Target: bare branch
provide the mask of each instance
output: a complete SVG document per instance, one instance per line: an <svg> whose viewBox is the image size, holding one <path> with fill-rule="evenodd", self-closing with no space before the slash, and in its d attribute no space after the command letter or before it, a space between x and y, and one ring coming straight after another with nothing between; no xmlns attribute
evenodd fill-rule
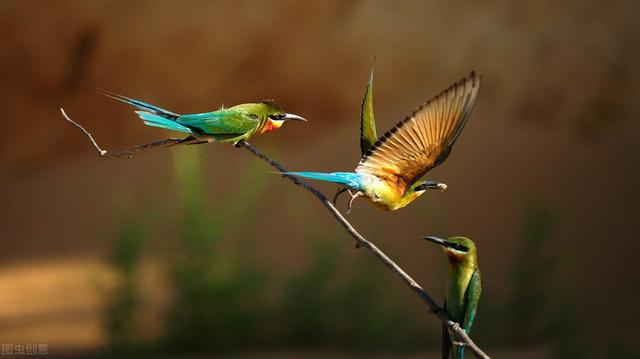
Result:
<svg viewBox="0 0 640 359"><path fill-rule="evenodd" d="M450 319L444 309L439 306L418 283L384 253L372 243L367 240L359 233L355 229L343 216L335 207L332 202L314 187L305 182L299 178L291 175L284 174L282 176L287 178L297 185L304 188L313 194L329 211L351 236L356 241L356 248L363 247L367 249L376 257L388 268L392 271L420 297L427 305L432 313L436 315L448 328L452 332L479 358L487 359L490 357L482 351L472 340L461 326ZM265 155L244 140L236 144L236 146L245 148L280 172L288 172L285 168L276 161Z"/></svg>
<svg viewBox="0 0 640 359"><path fill-rule="evenodd" d="M483 352L472 340L461 326L450 319L444 309L439 306L418 283L376 246L364 238L344 217L324 194L299 178L291 175L282 174L297 185L312 193L328 210L356 242L356 248L364 247L368 250L415 292L427 305L430 312L437 316L447 327L453 333L460 339L460 344L469 347L478 358L489 359L488 355ZM100 157L107 158L119 157L126 154L130 157L135 152L153 147L180 142L181 139L169 139L148 144L135 146L133 150L120 152L107 157L107 151L100 148L90 133L82 126L69 118L61 107L62 114L66 120L76 126L89 138ZM267 156L244 140L235 144L236 147L243 147L262 160L282 173L288 172L281 164Z"/></svg>
<svg viewBox="0 0 640 359"><path fill-rule="evenodd" d="M107 151L99 147L99 146L91 134L82 126L76 122L69 118L63 108L60 108L61 113L66 120L81 130L89 139L100 157L109 159L114 158L125 156L131 158L135 152L136 152L160 146L165 146L175 144L180 142L184 139L174 138L170 138L163 140L135 146L132 149L119 152L112 155L107 155Z"/></svg>

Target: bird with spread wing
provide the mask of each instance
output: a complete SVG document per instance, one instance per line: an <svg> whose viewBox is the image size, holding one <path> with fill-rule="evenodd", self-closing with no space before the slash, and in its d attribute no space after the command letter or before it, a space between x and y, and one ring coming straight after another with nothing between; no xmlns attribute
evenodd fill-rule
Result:
<svg viewBox="0 0 640 359"><path fill-rule="evenodd" d="M429 189L446 189L446 184L420 179L430 170L444 162L449 155L452 147L467 122L476 101L482 77L472 72L469 76L454 84L420 106L411 114L378 139L376 133L373 109L372 70L362 103L360 144L362 157L354 172L335 172L331 173L313 172L287 172L286 174L317 180L332 182L344 186L352 196L349 207L355 198L361 196L367 199L375 206L388 211L392 211L405 207Z"/></svg>

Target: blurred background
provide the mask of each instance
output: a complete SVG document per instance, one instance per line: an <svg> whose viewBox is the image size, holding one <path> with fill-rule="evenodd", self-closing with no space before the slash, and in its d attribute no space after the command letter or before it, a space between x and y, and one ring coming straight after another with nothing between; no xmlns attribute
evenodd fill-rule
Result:
<svg viewBox="0 0 640 359"><path fill-rule="evenodd" d="M181 113L202 112L273 97L287 110L310 119L307 124L289 123L277 132L252 140L254 145L292 170L352 170L358 160L359 105L375 54L374 105L381 134L424 101L475 69L485 78L471 119L447 162L428 175L449 185L447 192L431 192L404 210L388 214L357 200L348 220L418 280L438 301L443 297L447 266L440 249L417 238L422 235L464 235L476 240L483 277L483 294L472 337L494 357L640 357L636 338L640 284L634 271L638 248L639 179L639 5L636 1L490 2L404 1L133 1L0 1L0 116L3 130L0 155L0 344L47 346L49 356L208 356L289 357L362 356L437 357L441 327L420 300L370 255L358 249L318 201L308 193L273 174L270 167L231 145L207 145L154 150L121 160L99 160L85 137L60 116L59 106L89 129L104 148L116 150L167 137L169 132L144 126L128 106L93 92L100 87ZM336 186L317 184L329 196Z"/></svg>

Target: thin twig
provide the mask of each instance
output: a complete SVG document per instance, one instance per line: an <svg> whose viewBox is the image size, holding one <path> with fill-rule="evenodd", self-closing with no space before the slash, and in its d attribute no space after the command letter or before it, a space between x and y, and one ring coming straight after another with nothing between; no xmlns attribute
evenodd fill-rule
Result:
<svg viewBox="0 0 640 359"><path fill-rule="evenodd" d="M482 351L473 341L466 332L459 324L450 319L444 309L439 306L418 283L376 246L367 240L359 233L355 229L343 216L326 196L314 187L305 182L299 178L291 175L283 174L283 177L287 178L297 185L304 188L313 194L329 211L351 236L356 242L356 248L363 247L367 249L371 252L388 268L392 271L416 293L420 296L434 314L453 332L469 347L478 358L488 359L490 357ZM236 146L245 148L280 172L288 172L285 168L276 161L265 155L245 141L241 141Z"/></svg>
<svg viewBox="0 0 640 359"><path fill-rule="evenodd" d="M175 138L170 138L141 145L137 145L133 148L129 150L125 150L111 155L107 155L107 151L99 147L99 146L91 134L82 126L76 122L69 118L63 108L60 108L61 113L66 120L81 130L89 139L100 157L109 159L114 158L118 158L124 156L131 158L135 152L136 152L160 146L165 146L175 144L183 141L183 139Z"/></svg>
<svg viewBox="0 0 640 359"><path fill-rule="evenodd" d="M479 358L489 359L489 356L482 351L472 340L459 324L451 320L443 308L438 305L418 283L376 246L364 238L344 217L324 194L299 178L291 175L283 174L283 177L287 178L297 185L312 193L330 212L356 242L356 248L363 247L367 249L402 280L412 290L426 303L429 308L430 312L437 316L461 341L467 347ZM281 164L267 156L245 141L236 142L236 147L243 147L282 173L288 172ZM61 111L66 120L80 129L91 141L98 154L102 157L106 157L107 150L101 149L90 133L80 125L69 118L61 107ZM149 148L143 145L134 147L134 151ZM117 154L109 157L117 157Z"/></svg>

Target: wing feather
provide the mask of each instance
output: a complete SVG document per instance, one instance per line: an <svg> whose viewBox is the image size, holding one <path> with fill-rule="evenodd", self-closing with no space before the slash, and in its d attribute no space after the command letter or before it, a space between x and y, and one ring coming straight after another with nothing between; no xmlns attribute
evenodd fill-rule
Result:
<svg viewBox="0 0 640 359"><path fill-rule="evenodd" d="M419 107L409 116L397 124L380 138L376 143L367 150L355 171L374 175L398 185L403 193L424 174L444 161L448 155L452 146L467 122L476 100L482 77L472 72L468 77L456 83Z"/></svg>
<svg viewBox="0 0 640 359"><path fill-rule="evenodd" d="M208 113L184 115L178 118L177 122L188 127L197 129L205 134L214 135L238 135L243 134L255 129L260 124L260 120L256 117L250 116L242 112L231 109L225 109Z"/></svg>
<svg viewBox="0 0 640 359"><path fill-rule="evenodd" d="M369 148L374 145L377 139L376 129L373 108L373 92L372 85L374 74L374 69L372 67L369 80L362 100L361 109L360 143L362 155L364 155Z"/></svg>
<svg viewBox="0 0 640 359"><path fill-rule="evenodd" d="M464 330L468 333L470 333L473 322L475 318L478 304L481 292L481 278L479 270L476 269L471 278L468 286L466 292L466 308L464 320L462 324Z"/></svg>

